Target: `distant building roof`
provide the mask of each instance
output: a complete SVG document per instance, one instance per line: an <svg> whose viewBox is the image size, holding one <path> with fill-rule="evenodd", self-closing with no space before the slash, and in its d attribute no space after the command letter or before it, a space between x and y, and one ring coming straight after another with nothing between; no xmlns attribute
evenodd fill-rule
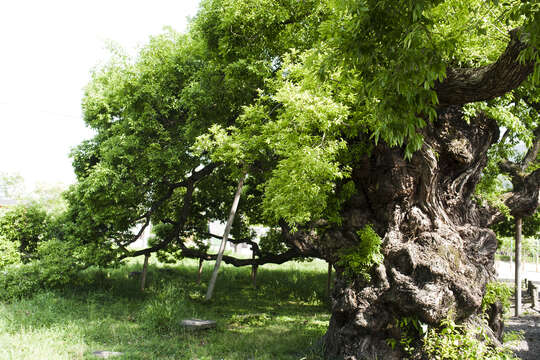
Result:
<svg viewBox="0 0 540 360"><path fill-rule="evenodd" d="M15 200L2 197L0 197L0 207L4 207L13 206L17 204L18 202Z"/></svg>

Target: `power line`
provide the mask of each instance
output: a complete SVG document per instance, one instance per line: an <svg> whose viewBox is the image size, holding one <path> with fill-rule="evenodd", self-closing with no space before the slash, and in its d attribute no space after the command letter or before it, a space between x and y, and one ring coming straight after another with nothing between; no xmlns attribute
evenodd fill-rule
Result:
<svg viewBox="0 0 540 360"><path fill-rule="evenodd" d="M66 114L58 112L52 111L49 109L42 108L38 107L30 107L30 111L49 115L62 117L70 119L82 120L82 116L78 116L71 114ZM0 101L0 105L4 105L16 107L21 107L25 105L20 104L7 102L3 101ZM26 108L25 111L28 111L28 108Z"/></svg>

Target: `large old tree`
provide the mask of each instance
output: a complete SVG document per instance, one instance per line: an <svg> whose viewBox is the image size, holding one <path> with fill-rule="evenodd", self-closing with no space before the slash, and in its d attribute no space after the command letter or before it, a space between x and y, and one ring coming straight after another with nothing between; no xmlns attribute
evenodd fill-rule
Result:
<svg viewBox="0 0 540 360"><path fill-rule="evenodd" d="M524 217L535 213L539 200L539 78L540 8L535 1L487 1L335 0L205 0L187 35L167 34L152 40L134 63L120 57L94 75L83 104L87 123L96 130L97 136L74 151L74 162L80 183L70 192L70 217L76 225L76 240L88 249L87 258L103 263L154 252L167 256L188 256L212 259L199 239L208 238L208 222L226 219L240 173L248 173L238 220L232 230L234 241L249 241L258 255L253 259L223 258L226 262L241 265L281 262L300 256L319 256L335 264L338 275L333 293L332 318L324 341L327 357L352 359L399 358L401 349L389 347L387 339L400 336L395 321L409 316L434 327L450 315L458 322L476 322L487 282L494 278L494 254L498 243L490 227L508 216ZM131 232L135 223L145 228L152 221L157 237L149 248L133 252L126 247L138 237ZM260 246L250 241L249 224L264 224L272 230ZM514 187L508 191L501 173L514 179ZM516 152L516 143L527 146L525 153Z"/></svg>

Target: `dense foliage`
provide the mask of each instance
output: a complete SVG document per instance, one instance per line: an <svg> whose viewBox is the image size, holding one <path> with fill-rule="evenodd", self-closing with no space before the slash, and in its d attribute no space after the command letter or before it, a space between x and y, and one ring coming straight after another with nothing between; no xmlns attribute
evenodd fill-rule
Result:
<svg viewBox="0 0 540 360"><path fill-rule="evenodd" d="M9 209L0 218L0 236L7 241L16 244L19 252L22 258L27 261L36 254L37 248L41 241L46 240L47 236L49 217L43 208L37 204L30 204L26 205L19 205Z"/></svg>
<svg viewBox="0 0 540 360"><path fill-rule="evenodd" d="M513 290L507 285L503 283L497 282L489 282L486 287L486 291L484 297L482 301L482 312L485 313L489 310L490 306L496 303L496 302L500 302L505 313L510 310L511 302L511 298L513 294Z"/></svg>
<svg viewBox="0 0 540 360"><path fill-rule="evenodd" d="M71 229L78 242L99 252L90 257L104 263L130 255L125 247L135 240L132 228L153 222L157 238L153 251L182 251L171 238L204 238L209 222L224 220L241 167L249 173L239 218L232 231L237 239L249 237L248 224L264 224L273 228L284 219L292 228L320 218L339 224L341 204L357 191L348 179L359 155L366 154L379 139L393 146L403 146L407 158L423 144L420 129L433 119L439 101L433 87L445 79L447 66L479 66L491 63L501 54L508 40L507 32L515 27L534 28L538 12L535 6L462 1L399 3L393 2L251 1L203 1L187 35L171 31L153 38L134 60L116 50L109 64L95 71L83 102L85 120L97 133L96 137L80 145L72 154L79 183L69 191L69 220L77 225ZM470 105L469 114L485 110L508 129L507 140L493 150L492 163L479 190L479 196L490 199L502 192L496 162L509 156L518 140L530 144L538 119L526 101L515 102L513 98L535 99L534 77L512 96ZM193 175L201 169L209 170L199 177ZM526 53L523 60L536 54Z"/></svg>
<svg viewBox="0 0 540 360"><path fill-rule="evenodd" d="M132 229L153 223L156 235L151 251L167 251L180 257L183 247L176 240L192 238L197 245L207 234L210 221L224 221L241 169L249 174L232 236L236 239L250 238L249 224L262 224L275 229L284 220L291 229L319 219L339 224L341 204L357 191L348 178L358 159L380 141L403 147L406 158L422 146L421 129L434 120L439 100L435 89L447 76L448 66L481 66L494 62L508 43L510 30L520 25L524 34L537 27L538 8L534 5L476 1L373 2L369 1L268 1L206 0L186 35L170 31L153 38L134 60L115 50L109 64L95 71L83 101L85 122L98 134L75 149L72 155L79 182L68 193L73 236L80 244L95 249L91 258L104 264L133 254L125 247L136 239ZM530 146L539 117L529 105L536 97L537 70L532 78L516 92L503 98L472 103L467 109L469 116L483 110L508 129L507 138L493 149L492 161L478 190L479 197L491 200L503 193L497 163L516 154L512 150L519 140ZM537 53L524 52L522 61L530 61ZM539 40L534 35L527 40L533 45Z"/></svg>
<svg viewBox="0 0 540 360"><path fill-rule="evenodd" d="M343 249L339 260L337 264L344 268L344 273L351 278L358 276L362 277L369 282L370 278L370 269L374 266L383 262L383 256L380 251L381 239L369 225L359 231L359 237L361 241L359 245L352 249Z"/></svg>
<svg viewBox="0 0 540 360"><path fill-rule="evenodd" d="M4 237L0 235L0 269L1 269L8 265L20 263L21 261L20 253L18 251L19 246L17 242L9 241Z"/></svg>

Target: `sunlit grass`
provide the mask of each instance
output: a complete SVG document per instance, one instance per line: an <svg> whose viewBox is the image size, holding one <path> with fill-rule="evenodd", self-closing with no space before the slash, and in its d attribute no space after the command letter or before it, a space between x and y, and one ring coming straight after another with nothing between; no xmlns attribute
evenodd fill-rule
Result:
<svg viewBox="0 0 540 360"><path fill-rule="evenodd" d="M139 290L138 279L128 279L129 271L140 270L140 264L133 263L114 270L89 270L79 278L79 284L63 291L47 291L35 294L30 298L11 303L0 303L0 359L93 359L91 352L99 350L119 351L125 354L117 359L320 359L320 340L328 325L329 315L326 290L326 266L324 262L291 263L280 266L265 266L258 269L257 288L253 288L250 278L250 269L224 266L219 276L213 299L209 302L204 301L206 286L214 263L205 263L202 284L197 284L197 261L185 260L180 265L168 266L151 263L147 288L144 293ZM216 319L217 329L197 332L187 331L180 326L180 321L187 318Z"/></svg>

